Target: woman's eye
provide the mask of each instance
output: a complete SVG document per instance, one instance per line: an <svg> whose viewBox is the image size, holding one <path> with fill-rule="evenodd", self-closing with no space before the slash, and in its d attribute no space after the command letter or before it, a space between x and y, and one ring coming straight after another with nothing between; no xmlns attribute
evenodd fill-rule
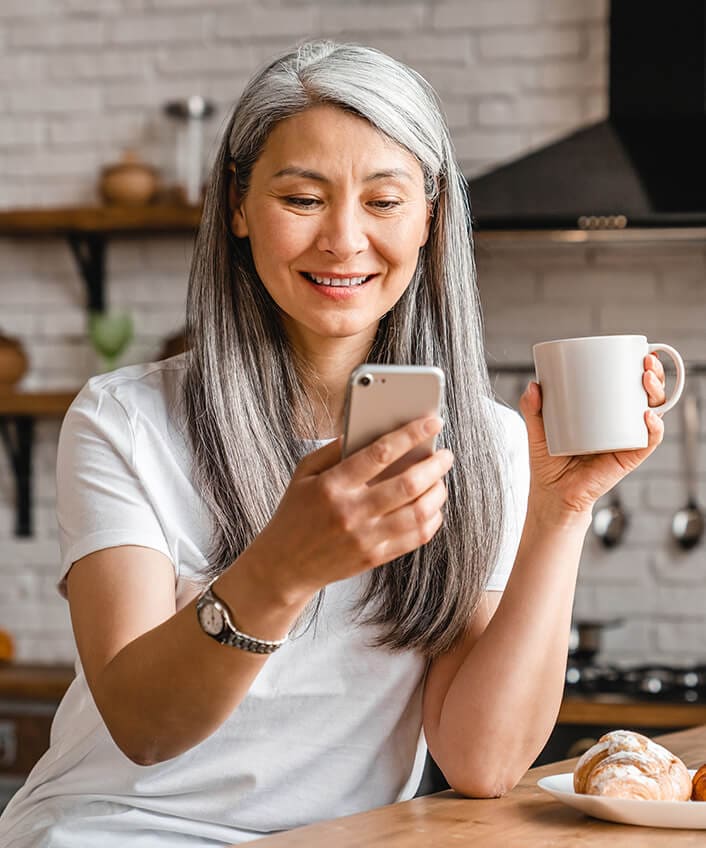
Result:
<svg viewBox="0 0 706 848"><path fill-rule="evenodd" d="M313 208L320 202L318 198L295 196L288 196L284 198L287 203L298 208Z"/></svg>
<svg viewBox="0 0 706 848"><path fill-rule="evenodd" d="M402 201L395 199L381 199L379 200L371 201L371 205L375 208L384 211L395 209L401 205Z"/></svg>

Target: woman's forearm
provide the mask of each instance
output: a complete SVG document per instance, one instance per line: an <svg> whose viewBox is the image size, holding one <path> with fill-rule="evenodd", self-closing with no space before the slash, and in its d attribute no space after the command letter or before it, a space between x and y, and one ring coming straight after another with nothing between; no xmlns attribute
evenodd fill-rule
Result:
<svg viewBox="0 0 706 848"><path fill-rule="evenodd" d="M552 517L535 507L530 496L527 517L512 573L494 617L461 665L447 693L439 718L439 764L453 788L470 795L500 795L512 787L529 767L550 734L561 703L572 608L579 558L591 515L586 513Z"/></svg>
<svg viewBox="0 0 706 848"><path fill-rule="evenodd" d="M195 597L171 618L129 643L107 664L91 687L99 710L115 742L130 759L141 765L149 765L172 758L190 749L216 731L243 699L266 661L267 656L221 645L203 632L198 622ZM259 577L259 565L247 550L218 580L214 588L232 610L239 629L258 638L277 639L284 637L306 604L304 597L299 604L285 603L274 593L272 585Z"/></svg>

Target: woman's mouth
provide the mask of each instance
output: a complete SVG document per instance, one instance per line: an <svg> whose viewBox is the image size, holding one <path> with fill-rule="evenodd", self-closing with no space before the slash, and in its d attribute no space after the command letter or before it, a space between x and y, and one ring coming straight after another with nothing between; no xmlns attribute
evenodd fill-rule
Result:
<svg viewBox="0 0 706 848"><path fill-rule="evenodd" d="M375 276L374 274L354 276L337 276L333 277L321 276L306 272L299 272L309 281L319 286L332 287L345 287L347 288L360 286L367 282Z"/></svg>

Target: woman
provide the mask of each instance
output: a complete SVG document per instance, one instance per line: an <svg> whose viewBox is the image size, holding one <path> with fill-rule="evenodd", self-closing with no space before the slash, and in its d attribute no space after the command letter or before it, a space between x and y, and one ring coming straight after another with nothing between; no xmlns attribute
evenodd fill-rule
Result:
<svg viewBox="0 0 706 848"><path fill-rule="evenodd" d="M531 383L521 400L527 431L516 414L492 403L484 362L465 190L436 97L419 75L379 52L358 46L311 43L276 60L250 82L233 114L215 164L192 268L187 312L188 354L92 379L77 398L62 427L58 465L58 511L62 548L62 589L68 596L79 655L77 676L56 714L50 748L0 820L2 843L13 846L212 846L243 842L271 832L412 797L418 784L427 744L452 786L465 795L491 797L508 791L532 763L553 727L562 692L572 600L580 551L595 500L649 455L662 438L662 422L648 412L648 449L588 458L553 458L546 454L539 387ZM446 418L415 421L341 461L340 433L346 380L353 367L367 360L440 365L447 375ZM370 481L415 444L438 432L440 450L384 483ZM662 368L649 356L643 381L652 406L663 401ZM225 626L217 599L229 610L233 627Z"/></svg>

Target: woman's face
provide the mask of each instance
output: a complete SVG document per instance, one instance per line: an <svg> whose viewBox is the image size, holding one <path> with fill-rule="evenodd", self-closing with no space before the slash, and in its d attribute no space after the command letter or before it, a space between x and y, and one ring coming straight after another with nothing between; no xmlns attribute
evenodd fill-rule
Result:
<svg viewBox="0 0 706 848"><path fill-rule="evenodd" d="M275 125L253 169L250 186L243 201L231 189L232 229L236 236L249 238L256 269L267 290L283 312L289 334L311 346L321 339L361 337L372 340L380 318L393 306L407 288L416 267L419 250L428 237L430 215L421 168L413 156L372 127L367 121L330 105L319 105Z"/></svg>

